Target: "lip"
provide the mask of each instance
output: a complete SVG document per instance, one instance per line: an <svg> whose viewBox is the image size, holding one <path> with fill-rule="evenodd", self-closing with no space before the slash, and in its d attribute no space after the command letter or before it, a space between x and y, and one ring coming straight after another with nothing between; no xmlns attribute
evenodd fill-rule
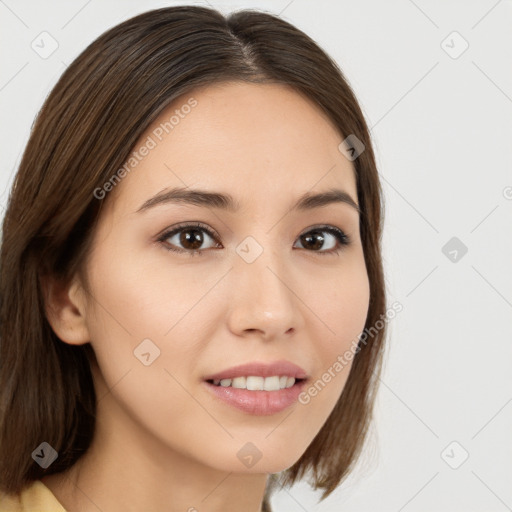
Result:
<svg viewBox="0 0 512 512"><path fill-rule="evenodd" d="M295 384L291 387L273 391L257 390L251 391L251 390L228 387L217 386L206 381L202 383L206 388L206 390L225 403L247 414L262 416L266 416L279 413L295 403L306 384L306 380L295 381Z"/></svg>
<svg viewBox="0 0 512 512"><path fill-rule="evenodd" d="M205 377L203 383L207 391L223 402L248 414L264 416L278 413L289 407L296 402L309 377L304 369L286 360L281 360L271 363L255 362L239 365ZM262 377L281 376L293 377L297 380L292 387L273 391L241 389L237 388L217 386L207 381L230 379L243 376L258 376Z"/></svg>
<svg viewBox="0 0 512 512"><path fill-rule="evenodd" d="M217 373L206 376L203 380L230 379L245 376L259 376L263 377L278 376L284 376L293 377L296 379L307 379L308 375L304 369L286 360L281 360L272 363L254 362L244 364L229 368Z"/></svg>

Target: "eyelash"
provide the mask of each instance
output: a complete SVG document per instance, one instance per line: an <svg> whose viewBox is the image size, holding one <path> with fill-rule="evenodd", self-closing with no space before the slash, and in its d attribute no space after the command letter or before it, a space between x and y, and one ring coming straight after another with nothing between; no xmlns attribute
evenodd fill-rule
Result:
<svg viewBox="0 0 512 512"><path fill-rule="evenodd" d="M161 243L166 250L178 253L185 253L190 256L201 256L208 249L196 250L179 249L165 243L166 240L172 236L182 231L193 228L207 233L213 240L218 240L217 234L200 223L188 223L186 224L179 225L161 235L157 241ZM323 255L337 255L343 247L348 246L351 242L350 237L341 230L333 226L320 226L311 228L309 231L304 232L300 236L313 232L326 232L334 236L338 242L338 248L331 249L327 251L307 251L310 252L317 253Z"/></svg>

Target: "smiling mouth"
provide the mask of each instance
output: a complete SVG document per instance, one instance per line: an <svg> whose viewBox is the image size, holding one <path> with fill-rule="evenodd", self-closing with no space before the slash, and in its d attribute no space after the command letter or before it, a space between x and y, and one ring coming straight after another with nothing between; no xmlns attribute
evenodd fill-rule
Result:
<svg viewBox="0 0 512 512"><path fill-rule="evenodd" d="M257 376L237 377L230 379L210 379L205 382L218 387L229 387L237 389L242 389L252 391L277 391L293 387L294 385L298 384L307 379L300 379L284 375L280 376L275 376L265 377Z"/></svg>

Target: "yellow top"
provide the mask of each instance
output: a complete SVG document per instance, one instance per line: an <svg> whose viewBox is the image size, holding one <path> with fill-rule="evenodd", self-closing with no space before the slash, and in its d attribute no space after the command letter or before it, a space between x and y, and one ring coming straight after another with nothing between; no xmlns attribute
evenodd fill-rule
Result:
<svg viewBox="0 0 512 512"><path fill-rule="evenodd" d="M36 480L26 488L18 495L7 495L0 492L0 512L67 512L47 486L43 484L41 480Z"/></svg>

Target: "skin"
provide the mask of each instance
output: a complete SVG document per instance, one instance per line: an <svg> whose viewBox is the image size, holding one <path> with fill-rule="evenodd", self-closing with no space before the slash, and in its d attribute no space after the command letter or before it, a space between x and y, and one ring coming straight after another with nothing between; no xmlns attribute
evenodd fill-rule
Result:
<svg viewBox="0 0 512 512"><path fill-rule="evenodd" d="M92 367L98 399L97 430L89 451L68 471L42 479L68 511L186 511L193 512L260 511L268 473L279 472L295 464L324 424L343 390L351 365L346 366L306 405L297 402L280 413L264 416L249 415L212 397L203 386L204 376L247 362L288 360L304 368L314 384L363 330L369 303L369 284L360 237L358 211L346 203L335 203L308 211L287 212L301 194L341 188L358 202L353 164L337 149L343 138L326 116L311 102L284 85L232 82L201 88L171 104L140 139L138 147L155 128L193 95L198 105L110 192L96 228L93 250L85 266L91 288L88 293L77 275L70 285L48 282L48 315L55 332L66 344L92 343L99 364ZM180 186L230 193L242 206L239 212L169 202L136 214L138 207L163 189ZM185 221L199 221L219 236L217 241L204 232L202 256L165 250L170 244L186 250L178 235L159 243L155 239L169 228ZM339 254L324 253L339 243L324 231L325 241L310 249L301 237L317 225L336 226L351 238L349 246L340 246ZM144 366L134 355L133 350L147 337L162 351L150 366ZM264 250L251 265L236 253L237 245L251 235ZM245 467L236 454L249 441L263 454L254 467Z"/></svg>

